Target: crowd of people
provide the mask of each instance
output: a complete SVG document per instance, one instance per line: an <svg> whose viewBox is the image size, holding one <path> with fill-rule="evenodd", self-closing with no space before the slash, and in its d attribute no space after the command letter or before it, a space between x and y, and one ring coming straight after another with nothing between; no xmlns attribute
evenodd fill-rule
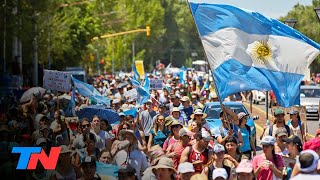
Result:
<svg viewBox="0 0 320 180"><path fill-rule="evenodd" d="M229 179L247 180L252 179L264 180L291 179L320 179L320 166L319 162L320 148L320 128L316 133L316 137L310 140L306 138L305 126L301 119L297 110L293 108L287 116L281 108L275 109L273 124L265 127L261 139L261 145L257 143L251 128L246 124L250 115L243 112L237 114L227 106L221 106L220 117L223 126L213 128L206 120L207 114L202 111L207 102L217 101L217 96L211 86L204 86L210 78L188 74L187 79L183 82L176 76L169 74L162 77L148 77L163 79L164 85L162 89L150 91L150 99L143 104L137 104L135 99L129 99L124 92L134 89L128 77L117 77L112 79L101 76L94 78L93 85L102 95L111 99L111 108L120 118L119 122L111 124L109 119L104 119L96 115L70 121L70 116L76 117L76 114L71 115L56 95L49 91L34 95L26 102L17 103L17 98L6 101L5 107L11 107L1 116L0 135L0 171L1 179L55 179L59 180L84 179L167 180L172 179L187 180L210 179L208 180ZM12 148L17 146L28 147L41 147L48 153L51 147L61 146L61 149L57 165L55 170L45 170L39 162L36 170L16 170L19 154L11 154ZM85 107L96 103L92 100L77 94L75 108L77 112ZM135 112L128 115L128 112L134 110ZM262 148L259 153L258 146Z"/></svg>

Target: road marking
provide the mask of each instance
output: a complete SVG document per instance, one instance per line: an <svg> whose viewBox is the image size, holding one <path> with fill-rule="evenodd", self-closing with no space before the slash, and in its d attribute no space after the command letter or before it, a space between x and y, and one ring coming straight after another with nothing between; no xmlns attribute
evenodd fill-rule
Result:
<svg viewBox="0 0 320 180"><path fill-rule="evenodd" d="M253 106L252 107L264 114L266 114L266 112L257 107ZM256 123L255 124L256 128L263 132L263 128L259 125ZM307 136L309 136L313 138L315 138L315 136L311 134L307 133L306 132ZM268 114L268 118L271 119L272 119L272 115L270 114ZM248 106L250 106L250 104L245 102L242 103L245 104Z"/></svg>
<svg viewBox="0 0 320 180"><path fill-rule="evenodd" d="M264 129L259 125L256 123L254 123L257 129L261 131L262 133Z"/></svg>

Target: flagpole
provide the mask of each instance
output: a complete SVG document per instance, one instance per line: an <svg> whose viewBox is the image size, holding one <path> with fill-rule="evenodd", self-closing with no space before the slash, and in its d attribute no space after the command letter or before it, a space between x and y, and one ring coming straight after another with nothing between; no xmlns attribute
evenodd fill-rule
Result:
<svg viewBox="0 0 320 180"><path fill-rule="evenodd" d="M223 119L222 123L230 130L231 128L230 124L230 120L229 120L227 115L225 111L223 109ZM212 76L214 85L214 89L216 90L217 95L221 108L221 110L223 106L221 97L219 91L217 87L216 81L213 75ZM191 10L189 1L187 0L186 1L187 3L191 14L195 25L196 25L194 17ZM211 71L211 67L208 61L206 51L205 54L205 59L208 64L209 64L210 69ZM198 35L200 39L201 39L198 29L197 27L197 29ZM204 47L202 41L201 42L203 48L204 50ZM209 75L209 72L208 73Z"/></svg>

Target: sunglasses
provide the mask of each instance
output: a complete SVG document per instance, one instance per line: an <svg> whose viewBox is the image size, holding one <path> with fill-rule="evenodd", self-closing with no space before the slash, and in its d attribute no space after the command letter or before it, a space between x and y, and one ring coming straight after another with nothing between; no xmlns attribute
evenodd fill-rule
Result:
<svg viewBox="0 0 320 180"><path fill-rule="evenodd" d="M263 148L267 148L272 146L271 145L262 145Z"/></svg>
<svg viewBox="0 0 320 180"><path fill-rule="evenodd" d="M176 128L180 127L180 125L173 125L172 128Z"/></svg>
<svg viewBox="0 0 320 180"><path fill-rule="evenodd" d="M90 127L90 124L85 124L87 125L82 125L82 128L85 128Z"/></svg>
<svg viewBox="0 0 320 180"><path fill-rule="evenodd" d="M286 115L282 114L278 114L280 115L275 115L275 117L284 117Z"/></svg>

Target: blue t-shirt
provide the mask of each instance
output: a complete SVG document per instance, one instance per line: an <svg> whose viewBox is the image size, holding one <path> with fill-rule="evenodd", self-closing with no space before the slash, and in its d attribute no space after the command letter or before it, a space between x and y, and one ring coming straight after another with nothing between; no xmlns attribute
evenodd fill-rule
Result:
<svg viewBox="0 0 320 180"><path fill-rule="evenodd" d="M185 108L181 109L181 115L184 119L186 123L187 122L188 124L188 122L191 118L190 117L193 113L193 107L192 106L188 106L190 107L183 109Z"/></svg>
<svg viewBox="0 0 320 180"><path fill-rule="evenodd" d="M162 147L164 143L164 142L166 139L167 138L165 134L161 131L157 131L157 135L155 135L153 128L150 132L153 136L153 144L156 145L160 145Z"/></svg>
<svg viewBox="0 0 320 180"><path fill-rule="evenodd" d="M243 143L242 142L242 146L239 147L240 152L245 152L251 150L250 141L250 137L248 129L245 126L243 129L239 127L242 137Z"/></svg>

